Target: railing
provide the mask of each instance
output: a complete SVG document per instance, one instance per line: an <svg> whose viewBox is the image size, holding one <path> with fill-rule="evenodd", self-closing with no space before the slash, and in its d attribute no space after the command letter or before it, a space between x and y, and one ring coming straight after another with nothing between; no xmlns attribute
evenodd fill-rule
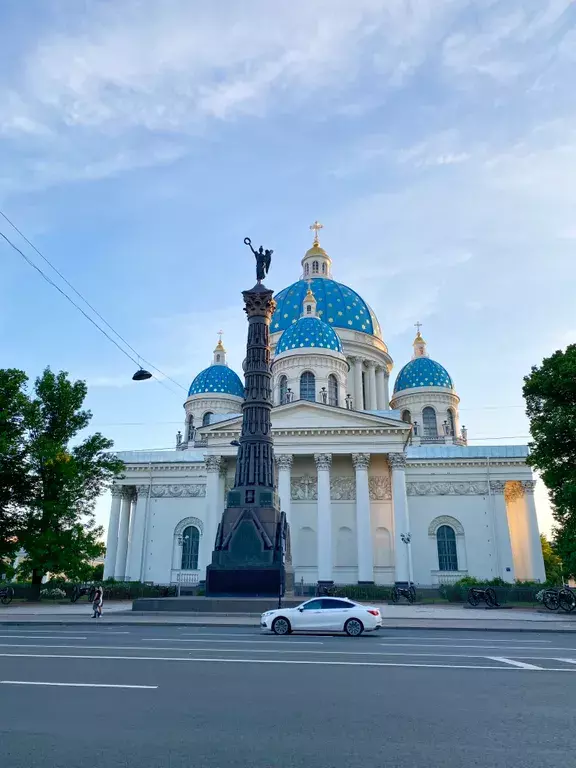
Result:
<svg viewBox="0 0 576 768"><path fill-rule="evenodd" d="M199 573L195 572L181 572L177 574L176 578L177 596L180 597L181 595L182 588L194 588L198 586L200 580Z"/></svg>

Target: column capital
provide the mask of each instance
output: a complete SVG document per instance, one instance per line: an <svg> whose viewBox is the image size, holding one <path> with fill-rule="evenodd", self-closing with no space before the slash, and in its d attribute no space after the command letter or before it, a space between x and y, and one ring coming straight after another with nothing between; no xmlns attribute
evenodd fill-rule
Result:
<svg viewBox="0 0 576 768"><path fill-rule="evenodd" d="M505 500L510 503L524 496L524 489L522 483L519 481L514 480L512 481L507 481L505 485Z"/></svg>
<svg viewBox="0 0 576 768"><path fill-rule="evenodd" d="M122 490L123 486L117 484L113 484L110 489L112 497L120 497L124 494Z"/></svg>
<svg viewBox="0 0 576 768"><path fill-rule="evenodd" d="M376 361L370 359L366 359L364 362L368 368L372 368L376 369L377 365L378 365Z"/></svg>
<svg viewBox="0 0 576 768"><path fill-rule="evenodd" d="M370 453L357 453L352 455L352 461L355 471L364 470L368 470L369 465L370 461Z"/></svg>
<svg viewBox="0 0 576 768"><path fill-rule="evenodd" d="M289 454L276 454L275 459L279 470L286 470L290 471L293 464L293 455Z"/></svg>
<svg viewBox="0 0 576 768"><path fill-rule="evenodd" d="M407 462L407 458L405 453L388 453L388 462L392 470L399 469L404 470Z"/></svg>
<svg viewBox="0 0 576 768"><path fill-rule="evenodd" d="M358 363L362 363L363 359L362 357L356 355L352 355L347 357L348 360L354 365Z"/></svg>
<svg viewBox="0 0 576 768"><path fill-rule="evenodd" d="M528 480L524 481L521 481L521 484L525 493L530 494L534 494L536 484L536 480Z"/></svg>
<svg viewBox="0 0 576 768"><path fill-rule="evenodd" d="M504 494L506 487L506 482L499 480L490 480L490 491L494 494Z"/></svg>
<svg viewBox="0 0 576 768"><path fill-rule="evenodd" d="M135 490L134 486L123 485L125 486L121 486L121 494L122 498L132 500L135 496Z"/></svg>
<svg viewBox="0 0 576 768"><path fill-rule="evenodd" d="M316 465L318 471L329 471L331 467L332 461L332 454L321 453L319 454L314 454L314 458Z"/></svg>
<svg viewBox="0 0 576 768"><path fill-rule="evenodd" d="M206 469L208 473L219 473L221 468L222 460L222 456L211 456L205 456L205 461Z"/></svg>

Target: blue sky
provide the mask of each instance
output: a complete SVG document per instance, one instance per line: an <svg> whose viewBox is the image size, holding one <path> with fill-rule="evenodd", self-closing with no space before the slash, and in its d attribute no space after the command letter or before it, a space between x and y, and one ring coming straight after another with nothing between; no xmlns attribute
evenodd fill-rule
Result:
<svg viewBox="0 0 576 768"><path fill-rule="evenodd" d="M576 7L568 0L293 0L289 3L182 0L3 0L0 9L0 207L137 350L185 387L210 360L218 329L222 327L231 365L239 371L245 330L239 292L249 284L254 266L241 240L247 235L276 251L268 284L279 290L299 277L299 259L310 243L309 223L323 221L322 243L332 257L335 278L357 290L374 307L398 370L410 356L415 322L421 320L431 355L448 367L462 400L461 418L474 444L524 442L528 432L521 399L522 376L545 356L574 341L576 110ZM133 366L7 246L0 243L0 365L23 368L34 378L46 364L87 380L94 425L113 438L118 449L170 447L183 416L183 392L170 382L132 383ZM25 247L3 220L0 229ZM549 524L541 493L541 520Z"/></svg>

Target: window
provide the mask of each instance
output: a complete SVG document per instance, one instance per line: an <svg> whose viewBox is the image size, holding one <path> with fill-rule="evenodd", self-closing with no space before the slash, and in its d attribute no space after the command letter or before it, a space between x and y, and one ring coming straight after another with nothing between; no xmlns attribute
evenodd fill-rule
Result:
<svg viewBox="0 0 576 768"><path fill-rule="evenodd" d="M202 422L202 426L207 426L210 424L211 418L214 414L211 412L207 412L203 415Z"/></svg>
<svg viewBox="0 0 576 768"><path fill-rule="evenodd" d="M323 261L322 266L322 273L325 274L326 272L326 265Z"/></svg>
<svg viewBox="0 0 576 768"><path fill-rule="evenodd" d="M194 439L194 430L193 419L193 415L190 415L188 423L187 438L188 442Z"/></svg>
<svg viewBox="0 0 576 768"><path fill-rule="evenodd" d="M288 382L286 376L281 376L279 384L279 392L280 404L285 404L287 401L287 391L288 387L287 386Z"/></svg>
<svg viewBox="0 0 576 768"><path fill-rule="evenodd" d="M437 429L436 412L432 407L428 406L423 409L423 422L424 438L435 438L438 436Z"/></svg>
<svg viewBox="0 0 576 768"><path fill-rule="evenodd" d="M220 362L221 358L220 354L217 354L216 357L216 362Z"/></svg>
<svg viewBox="0 0 576 768"><path fill-rule="evenodd" d="M181 570L198 570L198 565L199 539L200 535L198 528L194 526L187 526L183 532L182 537L182 553Z"/></svg>
<svg viewBox="0 0 576 768"><path fill-rule="evenodd" d="M455 422L454 413L452 409L448 409L447 413L448 419L448 433L450 436L454 436L456 431L455 428Z"/></svg>
<svg viewBox="0 0 576 768"><path fill-rule="evenodd" d="M314 273L318 273L319 271L319 262L317 261L313 261L312 266L312 272Z"/></svg>
<svg viewBox="0 0 576 768"><path fill-rule="evenodd" d="M302 606L304 610L320 610L322 607L322 600L318 599L314 600L312 600L306 603Z"/></svg>
<svg viewBox="0 0 576 768"><path fill-rule="evenodd" d="M324 610L345 609L350 610L353 604L350 602L344 600L334 599L328 599L322 599L322 609Z"/></svg>
<svg viewBox="0 0 576 768"><path fill-rule="evenodd" d="M302 400L315 401L316 397L315 392L315 377L312 372L306 371L300 376L300 399Z"/></svg>
<svg viewBox="0 0 576 768"><path fill-rule="evenodd" d="M458 563L455 531L452 527L445 525L441 525L436 532L439 567L439 571L458 571Z"/></svg>
<svg viewBox="0 0 576 768"><path fill-rule="evenodd" d="M407 423L411 423L412 421L411 416L411 412L408 410L404 410L402 413L401 419L405 422Z"/></svg>
<svg viewBox="0 0 576 768"><path fill-rule="evenodd" d="M330 405L337 406L339 393L338 388L338 382L337 378L334 374L330 374L328 378L328 404Z"/></svg>
<svg viewBox="0 0 576 768"><path fill-rule="evenodd" d="M309 303L306 307L306 313L310 315L311 313L312 315L312 307Z"/></svg>

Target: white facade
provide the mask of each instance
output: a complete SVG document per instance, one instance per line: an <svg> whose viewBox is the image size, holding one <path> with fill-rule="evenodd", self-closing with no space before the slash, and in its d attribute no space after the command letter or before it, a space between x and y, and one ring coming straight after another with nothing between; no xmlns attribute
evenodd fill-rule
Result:
<svg viewBox="0 0 576 768"><path fill-rule="evenodd" d="M427 356L425 340L417 333L412 361L401 369L390 404L389 377L393 363L373 313L353 291L332 281L332 262L316 240L302 261L302 280L278 296L299 294L301 299L281 314L292 344L272 325L273 364L272 417L279 499L290 524L292 555L296 581L389 584L411 580L425 586L465 577L545 580L534 498L534 482L524 446L469 447L458 414L459 398L445 369ZM241 429L241 401L236 374L226 369L225 350L219 341L212 365L195 378L185 405L186 421L175 451L119 454L127 465L123 478L113 488L104 577L173 584L183 574L205 578L226 496L234 481L236 442ZM320 336L313 338L298 317L317 319ZM363 318L371 315L370 333L358 331ZM311 288L314 277L316 293L324 292L317 303ZM336 331L336 348L326 346Z"/></svg>

